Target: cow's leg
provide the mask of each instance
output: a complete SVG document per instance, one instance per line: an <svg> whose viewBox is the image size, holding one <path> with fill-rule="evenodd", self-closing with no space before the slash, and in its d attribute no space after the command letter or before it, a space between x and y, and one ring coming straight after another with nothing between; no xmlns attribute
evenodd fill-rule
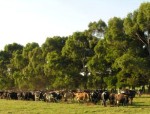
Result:
<svg viewBox="0 0 150 114"><path fill-rule="evenodd" d="M106 108L106 100L102 100L102 106L103 104Z"/></svg>
<svg viewBox="0 0 150 114"><path fill-rule="evenodd" d="M116 105L117 103L118 108L119 107L119 103L121 103L117 100Z"/></svg>

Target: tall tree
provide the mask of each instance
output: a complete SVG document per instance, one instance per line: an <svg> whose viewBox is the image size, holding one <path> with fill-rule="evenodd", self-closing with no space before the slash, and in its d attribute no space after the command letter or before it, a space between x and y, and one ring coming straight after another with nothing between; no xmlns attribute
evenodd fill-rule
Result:
<svg viewBox="0 0 150 114"><path fill-rule="evenodd" d="M8 65L10 61L9 62L10 56L9 58L9 53L5 51L0 51L0 89L7 89L9 85L10 81L9 83L9 80L7 76L9 72L9 69L7 69L7 65Z"/></svg>
<svg viewBox="0 0 150 114"><path fill-rule="evenodd" d="M6 86L10 89L15 88L16 87L14 78L13 77L13 73L15 70L15 68L13 66L15 65L11 64L11 59L12 61L13 55L17 52L18 53L22 53L23 47L22 45L15 43L11 44L9 44L4 47L4 51L8 53L8 55L9 55L7 59L9 60L7 60L8 62L6 66L7 66L6 70L7 68L6 72L7 72L6 78L7 76L8 86Z"/></svg>
<svg viewBox="0 0 150 114"><path fill-rule="evenodd" d="M103 89L107 86L106 85L104 82L104 77L108 74L106 74L108 66L107 62L105 58L106 54L106 49L105 44L106 46L106 41L102 39L100 39L97 45L96 45L94 49L95 53L95 55L89 60L87 64L89 68L89 70L92 74L92 77L91 82L94 88L97 87L95 88L99 88Z"/></svg>
<svg viewBox="0 0 150 114"><path fill-rule="evenodd" d="M34 70L35 69L32 65L32 60L33 56L35 57L34 53L33 55L34 51L35 49L36 51L36 47L38 49L40 48L38 43L34 42L30 43L27 43L25 47L24 46L22 56L26 63L25 64L24 68L22 70L22 77L23 81L20 80L20 82L23 82L21 83L20 84L21 89L32 89L30 88L34 89L34 86L32 85L34 85L32 80L34 80L35 73ZM42 54L40 53L38 54L41 54L37 56L39 56ZM36 82L36 79L35 80Z"/></svg>
<svg viewBox="0 0 150 114"><path fill-rule="evenodd" d="M150 4L149 2L145 2L140 5L139 9L134 11L133 13L129 13L125 19L124 24L124 29L126 34L130 36L130 38L134 39L135 43L136 41L138 45L137 44L135 48L131 48L133 49L135 50L133 51L138 53L138 57L141 57L141 59L145 59L145 62L146 60L148 65L150 62L150 15L149 17L150 13ZM138 78L143 79L144 79L144 78L140 78L144 76L145 78L148 77L148 74L147 74L149 71L149 66L146 66L148 67L144 69L147 69L147 71L145 71L145 74L141 73L139 75L141 76ZM150 82L148 82L149 88L150 91ZM145 64L142 61L143 65ZM139 80L140 82L143 80ZM149 80L148 78L147 80Z"/></svg>
<svg viewBox="0 0 150 114"><path fill-rule="evenodd" d="M24 58L22 54L23 53L21 53L18 51L17 51L13 53L10 63L11 73L12 77L14 80L15 88L18 89L22 89L21 86L24 81L23 70L27 65L28 63L27 59Z"/></svg>
<svg viewBox="0 0 150 114"><path fill-rule="evenodd" d="M90 45L89 41L90 43L89 37L83 32L76 32L71 36L70 36L66 42L65 46L64 46L62 51L62 55L67 57L67 58L71 59L74 64L74 66L71 66L75 68L70 68L70 71L73 72L75 72L71 69L76 69L75 77L77 73L79 76L80 74L78 73L82 72L86 72L85 69L88 59L92 56L92 48L91 50L89 43ZM81 84L84 83L84 88L87 88L87 75L85 76L80 76Z"/></svg>
<svg viewBox="0 0 150 114"><path fill-rule="evenodd" d="M65 73L62 73L65 68L65 58L62 57L61 52L62 49L65 44L65 43L67 39L67 37L66 37L55 36L51 38L49 37L47 38L45 42L42 46L43 56L45 58L44 71L44 72L48 79L48 84L49 84L48 88L58 88L66 86L66 84L62 82L65 82L64 77ZM64 68L63 66L64 64Z"/></svg>
<svg viewBox="0 0 150 114"><path fill-rule="evenodd" d="M147 49L148 50L147 55L148 53L150 58L150 15L149 17L150 13L150 3L148 2L146 3L142 3L138 10L134 11L133 13L129 13L125 19L124 24L124 29L126 33L127 34L131 36L133 38L139 41L139 46L140 46Z"/></svg>
<svg viewBox="0 0 150 114"><path fill-rule="evenodd" d="M39 44L35 42L31 42L33 43L27 43L25 47L23 49L23 55L25 58L29 58L29 52L33 50L34 48L39 47Z"/></svg>
<svg viewBox="0 0 150 114"><path fill-rule="evenodd" d="M116 76L120 69L114 69L113 66L114 62L115 64L116 59L120 57L125 53L126 53L129 45L129 40L127 36L125 34L123 28L123 22L124 22L121 18L115 17L113 18L111 18L108 23L108 27L105 35L106 42L105 47L106 51L105 60L107 64L106 63L107 68L106 70L110 72L110 75L107 75L105 78L105 82L112 85L112 83L115 88L116 88L116 84L118 80L119 81ZM108 80L112 80L112 82L106 81ZM111 85L107 85L109 86Z"/></svg>
<svg viewBox="0 0 150 114"><path fill-rule="evenodd" d="M97 22L93 21L95 22L90 22L88 26L90 28L88 30L91 35L98 38L104 38L105 30L106 32L107 27L106 23L102 20L101 19Z"/></svg>
<svg viewBox="0 0 150 114"><path fill-rule="evenodd" d="M44 43L42 45L42 50L45 58L47 54L49 52L56 51L57 53L61 53L61 51L63 47L65 44L67 37L53 36L55 37L48 37Z"/></svg>

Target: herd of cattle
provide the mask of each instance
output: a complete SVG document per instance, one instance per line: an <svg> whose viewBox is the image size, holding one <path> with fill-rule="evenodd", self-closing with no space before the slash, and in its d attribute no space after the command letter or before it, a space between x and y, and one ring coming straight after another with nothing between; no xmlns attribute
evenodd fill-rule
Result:
<svg viewBox="0 0 150 114"><path fill-rule="evenodd" d="M102 104L102 105L106 106L106 104L109 104L111 106L117 106L121 105L124 106L130 104L132 104L133 98L135 97L136 91L127 89L126 89L118 93L111 92L104 90L92 90L76 91L78 90L66 91L62 90L60 91L25 91L27 92L19 91L0 91L0 98L3 99L23 100L41 101L50 102L80 102L85 103L83 102L97 104L101 102Z"/></svg>

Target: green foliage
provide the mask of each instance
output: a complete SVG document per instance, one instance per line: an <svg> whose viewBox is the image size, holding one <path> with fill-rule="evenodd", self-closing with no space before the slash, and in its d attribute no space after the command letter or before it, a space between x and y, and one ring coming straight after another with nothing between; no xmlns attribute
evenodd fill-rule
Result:
<svg viewBox="0 0 150 114"><path fill-rule="evenodd" d="M150 92L150 44L148 38L150 35L150 2L145 2L147 3L142 3L140 7L136 10L130 13L123 19L116 17L111 18L108 22L108 26L103 20L94 21L89 23L88 29L82 32L76 32L71 35L67 37L53 36L55 37L48 37L41 47L35 42L26 44L25 48L21 45L16 43L5 45L4 51L0 51L0 89L23 89L27 90L42 89L60 89L65 88L69 89L84 88L84 89L91 88L106 88L127 87L125 86L132 87L148 85ZM82 73L86 74L83 77Z"/></svg>
<svg viewBox="0 0 150 114"><path fill-rule="evenodd" d="M93 21L95 22L90 22L88 26L90 28L88 30L89 34L93 36L93 37L102 38L103 38L104 35L107 28L107 27L106 23L102 20L101 19L97 22Z"/></svg>
<svg viewBox="0 0 150 114"><path fill-rule="evenodd" d="M147 56L150 56L150 45L148 37L149 37L150 31L150 16L149 18L150 12L150 3L149 2L145 3L142 3L138 10L133 13L128 14L127 18L125 18L124 25L124 27L125 33L131 36L131 38L135 39L140 42L138 43L142 45L141 47L143 47L144 46L147 50L148 54L147 52Z"/></svg>
<svg viewBox="0 0 150 114"><path fill-rule="evenodd" d="M23 48L23 46L19 44L15 43L11 44L9 44L4 47L4 51L5 51L11 54L15 51L18 50L22 50Z"/></svg>
<svg viewBox="0 0 150 114"><path fill-rule="evenodd" d="M142 3L140 6L138 15L137 19L137 23L138 23L141 30L143 31L148 30L150 33L150 3L146 2L148 3Z"/></svg>

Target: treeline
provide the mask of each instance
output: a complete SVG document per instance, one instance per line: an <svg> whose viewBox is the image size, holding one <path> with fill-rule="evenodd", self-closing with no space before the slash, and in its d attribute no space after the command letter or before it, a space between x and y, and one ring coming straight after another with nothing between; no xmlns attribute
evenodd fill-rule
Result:
<svg viewBox="0 0 150 114"><path fill-rule="evenodd" d="M86 89L89 88L103 88L129 87L133 88L142 86L145 87L147 86L150 92L150 2L142 3L138 9L131 13L130 13L123 19L116 17L110 19L107 24L102 20L95 22L89 22L88 29L82 32L74 32L71 36L65 37L56 36L52 37L48 37L44 43L40 46L35 42L26 44L25 46L15 43L6 45L2 51L0 51L0 89L17 89L28 90L51 89L60 89L65 88L69 89L82 88Z"/></svg>

